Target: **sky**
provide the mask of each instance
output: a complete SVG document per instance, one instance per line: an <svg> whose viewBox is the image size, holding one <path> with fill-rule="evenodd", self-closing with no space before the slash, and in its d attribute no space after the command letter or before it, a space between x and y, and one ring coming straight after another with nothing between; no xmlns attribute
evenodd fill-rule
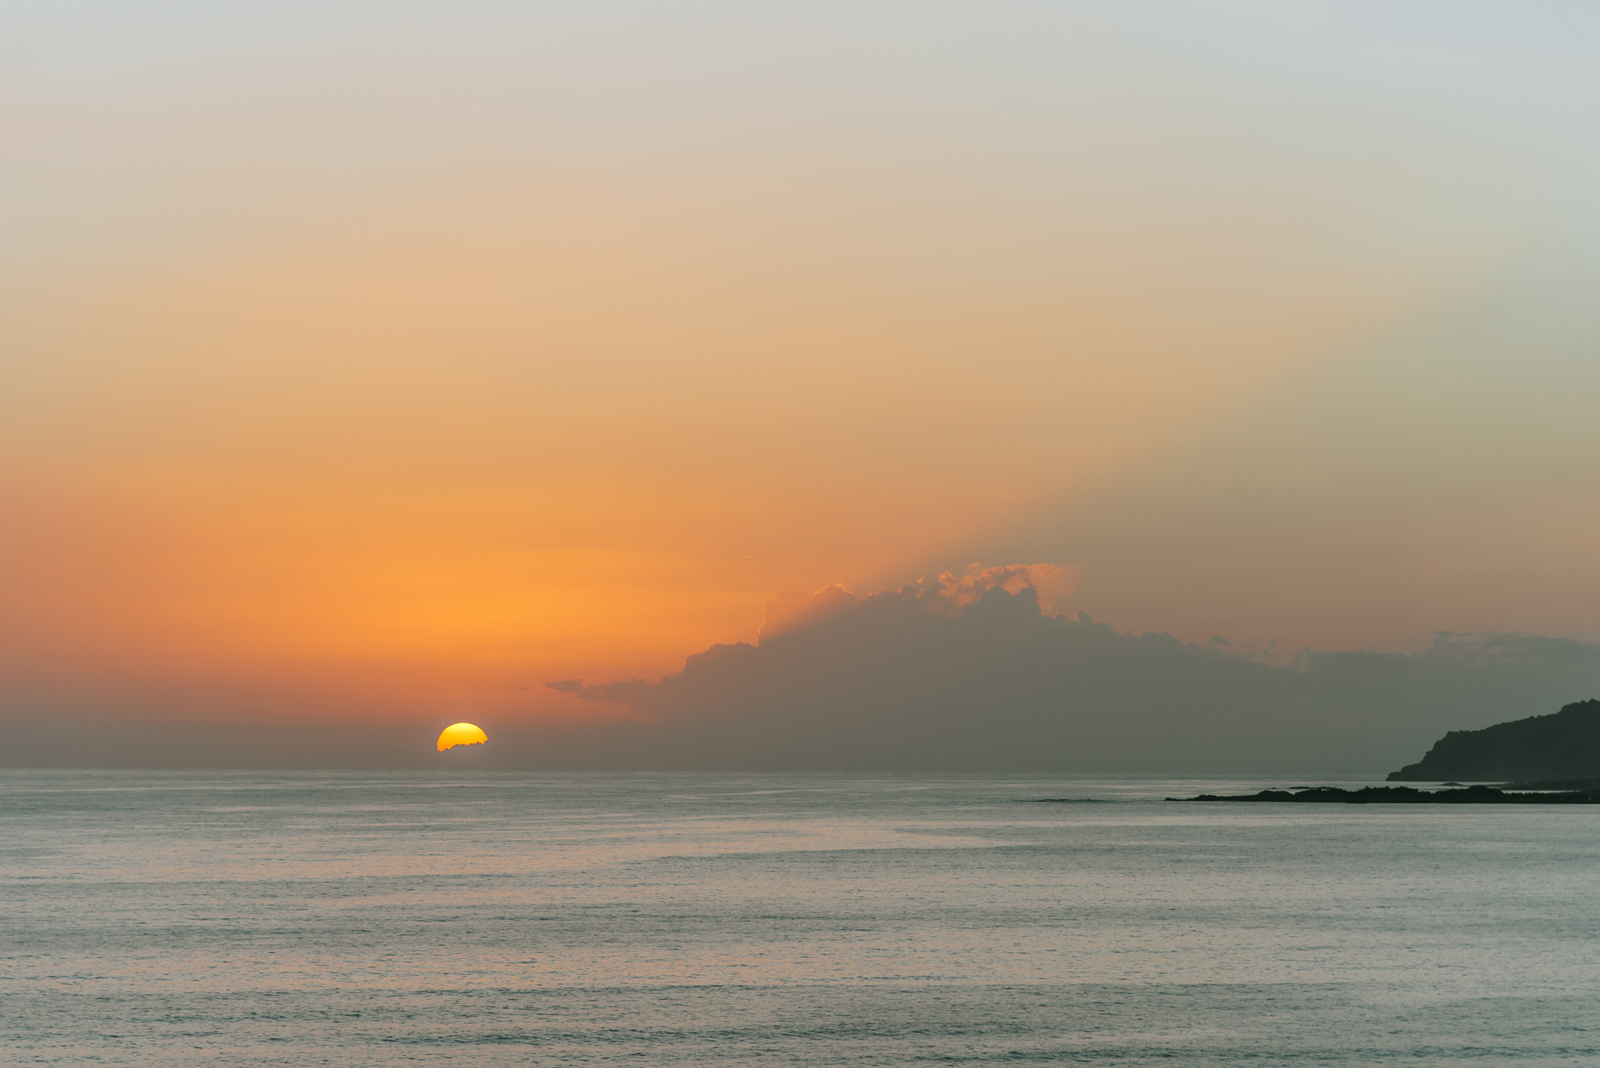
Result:
<svg viewBox="0 0 1600 1068"><path fill-rule="evenodd" d="M661 679L716 644L757 643L773 595L839 585L856 596L1003 565L1049 566L1048 611L1285 666L1309 649L1422 653L1440 631L1600 640L1600 434L1587 403L1600 385L1600 147L1600 11L1580 2L722 3L0 2L0 730L67 761L87 722L168 734L303 723L428 734L457 719L550 731L642 714L545 683Z"/></svg>

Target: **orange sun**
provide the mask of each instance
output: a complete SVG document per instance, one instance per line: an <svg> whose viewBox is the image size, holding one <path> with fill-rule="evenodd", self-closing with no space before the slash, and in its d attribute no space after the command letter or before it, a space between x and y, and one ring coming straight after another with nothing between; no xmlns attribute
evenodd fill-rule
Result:
<svg viewBox="0 0 1600 1068"><path fill-rule="evenodd" d="M488 737L483 730L474 724L463 722L458 722L444 729L437 740L437 750L442 752L453 747L486 743Z"/></svg>

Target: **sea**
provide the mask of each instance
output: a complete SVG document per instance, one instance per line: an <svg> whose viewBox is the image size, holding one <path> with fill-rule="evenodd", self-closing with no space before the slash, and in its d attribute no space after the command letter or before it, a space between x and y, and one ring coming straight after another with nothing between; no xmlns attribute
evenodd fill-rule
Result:
<svg viewBox="0 0 1600 1068"><path fill-rule="evenodd" d="M968 776L508 773L0 771L0 1063L11 1065L287 1066L1116 1065L1600 1065L1600 807L1207 804L1163 799L1335 781Z"/></svg>

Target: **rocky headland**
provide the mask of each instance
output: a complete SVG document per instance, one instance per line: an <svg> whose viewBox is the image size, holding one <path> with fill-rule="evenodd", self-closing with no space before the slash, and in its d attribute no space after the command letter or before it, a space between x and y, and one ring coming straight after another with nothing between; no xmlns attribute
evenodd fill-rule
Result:
<svg viewBox="0 0 1600 1068"><path fill-rule="evenodd" d="M1515 782L1519 785L1551 784L1576 785L1600 780L1600 700L1591 699L1566 705L1557 713L1502 723L1476 731L1450 731L1432 747L1422 759L1386 776L1389 782L1403 782L1460 780L1470 782Z"/></svg>

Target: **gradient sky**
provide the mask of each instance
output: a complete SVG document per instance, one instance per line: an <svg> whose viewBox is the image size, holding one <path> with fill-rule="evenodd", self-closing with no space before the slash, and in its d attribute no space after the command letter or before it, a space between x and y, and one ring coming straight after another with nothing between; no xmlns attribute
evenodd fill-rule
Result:
<svg viewBox="0 0 1600 1068"><path fill-rule="evenodd" d="M351 716L593 715L543 681L658 676L712 643L754 639L773 593L838 583L866 592L968 564L1053 563L1080 577L1067 604L1122 628L1277 649L1405 647L1440 629L1600 638L1600 308L1600 9L1582 2L693 3L0 2L0 692L11 712L337 709Z"/></svg>

